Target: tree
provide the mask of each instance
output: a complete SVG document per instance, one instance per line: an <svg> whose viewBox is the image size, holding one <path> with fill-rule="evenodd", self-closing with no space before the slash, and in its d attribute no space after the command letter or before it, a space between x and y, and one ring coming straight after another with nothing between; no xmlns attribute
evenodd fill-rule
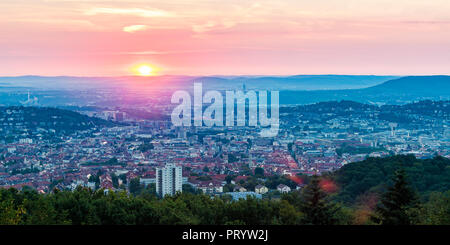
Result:
<svg viewBox="0 0 450 245"><path fill-rule="evenodd" d="M117 175L113 173L112 172L111 176L113 187L117 189L118 187L119 189L119 181L118 181L119 179Z"/></svg>
<svg viewBox="0 0 450 245"><path fill-rule="evenodd" d="M15 207L14 203L14 200L5 200L7 201L0 202L0 225L17 225L21 222L22 218L22 215L24 215L26 211L25 212L25 208L21 205L19 207Z"/></svg>
<svg viewBox="0 0 450 245"><path fill-rule="evenodd" d="M335 214L338 210L337 206L329 201L326 193L322 189L320 185L320 176L314 175L310 183L304 190L302 194L302 201L300 204L300 211L305 214L303 222L306 224L319 225L332 225L337 223L337 219L335 218Z"/></svg>
<svg viewBox="0 0 450 245"><path fill-rule="evenodd" d="M134 194L135 195L139 194L141 190L140 178L139 177L131 179L129 185L129 189L130 193Z"/></svg>
<svg viewBox="0 0 450 245"><path fill-rule="evenodd" d="M297 225L302 224L301 221L302 223L303 214L302 213L297 211L288 201L284 200L282 200L279 213L281 224L286 225Z"/></svg>
<svg viewBox="0 0 450 245"><path fill-rule="evenodd" d="M450 225L450 190L443 193L439 192L435 192L431 193L430 197L428 202L424 204L421 210L420 220L420 224L427 225Z"/></svg>
<svg viewBox="0 0 450 245"><path fill-rule="evenodd" d="M356 204L358 196L371 194L376 195L380 195L385 191L386 187L392 184L392 176L398 168L404 169L410 181L410 186L421 195L426 195L432 192L444 192L450 189L450 159L442 157L436 157L432 159L418 159L413 155L398 155L385 158L368 158L363 161L345 165L341 168L332 174L338 186L340 186L340 190L334 198L334 200L343 202L347 204Z"/></svg>
<svg viewBox="0 0 450 245"><path fill-rule="evenodd" d="M394 184L393 186L389 187L387 192L382 195L380 204L376 207L376 215L372 217L375 222L384 225L409 225L413 224L414 216L414 212L418 206L416 194L410 187L406 180L406 175L403 169L395 172L395 177L393 178Z"/></svg>
<svg viewBox="0 0 450 245"><path fill-rule="evenodd" d="M182 187L182 192L184 193L188 193L197 194L202 192L201 190L197 189L195 189L192 185L188 184L183 184Z"/></svg>
<svg viewBox="0 0 450 245"><path fill-rule="evenodd" d="M120 179L121 179L123 184L127 184L127 178L126 174L122 174L118 176L119 178Z"/></svg>
<svg viewBox="0 0 450 245"><path fill-rule="evenodd" d="M140 197L141 196L145 198L149 198L158 197L158 196L156 192L156 185L155 183L151 183L144 187L140 193ZM184 185L183 186L184 188Z"/></svg>
<svg viewBox="0 0 450 245"><path fill-rule="evenodd" d="M254 172L255 176L262 177L264 177L264 169L260 167L256 167L258 168L255 168Z"/></svg>
<svg viewBox="0 0 450 245"><path fill-rule="evenodd" d="M231 182L235 177L236 176L228 175L225 177L225 180L229 185Z"/></svg>
<svg viewBox="0 0 450 245"><path fill-rule="evenodd" d="M228 161L229 163L233 163L238 161L238 159L235 155L231 154L228 154Z"/></svg>
<svg viewBox="0 0 450 245"><path fill-rule="evenodd" d="M251 139L249 138L248 137L247 142L248 142L247 147L249 149L251 149L253 143Z"/></svg>
<svg viewBox="0 0 450 245"><path fill-rule="evenodd" d="M293 143L291 142L292 143L288 143L287 147L288 145L288 151L291 152L292 152Z"/></svg>
<svg viewBox="0 0 450 245"><path fill-rule="evenodd" d="M143 143L145 144L141 144L138 148L138 150L140 150L142 152L146 152L150 150L153 150L154 148L153 144L149 143L151 144L147 143Z"/></svg>

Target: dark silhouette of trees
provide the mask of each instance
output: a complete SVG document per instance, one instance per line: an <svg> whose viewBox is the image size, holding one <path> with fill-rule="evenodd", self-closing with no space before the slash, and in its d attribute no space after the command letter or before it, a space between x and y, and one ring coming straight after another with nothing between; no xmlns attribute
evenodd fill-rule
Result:
<svg viewBox="0 0 450 245"><path fill-rule="evenodd" d="M409 185L406 180L406 175L404 170L399 170L395 172L394 185L388 188L388 191L382 195L380 204L376 207L376 214L373 218L374 221L380 224L385 225L409 225L413 224L415 214L414 213L418 207L417 205L418 203L416 194Z"/></svg>
<svg viewBox="0 0 450 245"><path fill-rule="evenodd" d="M350 183L356 186L362 179L361 186L368 180L378 178L379 172L371 173L366 170L377 170L378 160L372 160L365 165L356 164L357 169L347 168L345 174L341 176L330 174L323 177L316 176L308 177L305 183L309 183L303 190L282 194L280 198L268 198L260 199L249 197L247 199L233 200L230 195L215 196L211 197L190 186L183 186L183 193L179 193L174 196L158 197L155 192L155 184L148 185L144 188L139 182L139 178L131 179L129 185L129 192L124 189L106 191L102 188L95 191L88 188L79 187L72 191L54 189L52 193L42 194L31 188L23 187L21 191L14 189L0 189L0 224L41 225L63 224L84 225L125 225L132 224L143 225L166 224L221 225L227 224L240 225L323 225L368 224L367 217L372 217L373 223L385 225L409 225L413 224L440 225L450 225L450 192L419 192L423 204L419 203L413 186L422 186L421 179L414 178L410 188L405 173L415 173L415 169L426 169L422 177L427 179L431 172L445 180L448 159L438 158L422 161L409 156L383 159L387 162L380 171L389 177L395 173L391 186L385 190L380 188L376 193L366 192L369 197L375 196L374 203L363 207L337 202L335 197L341 195L342 191L348 193L350 189L341 183ZM337 178L344 178L339 186L339 192L331 195L322 188L321 177L333 181ZM269 187L281 183L289 183L289 179L284 176L270 176L264 184ZM394 166L409 166L408 170L395 172ZM378 206L374 209L377 193L383 193ZM89 179L95 182L103 172L99 172ZM125 175L115 176L115 178L124 180ZM440 188L447 183L438 184L433 188ZM253 183L254 177L250 177L249 183ZM229 183L226 188L233 188ZM397 165L392 162L397 159ZM361 176L363 172L368 176ZM428 183L435 183L433 179ZM227 179L231 181L232 175Z"/></svg>
<svg viewBox="0 0 450 245"><path fill-rule="evenodd" d="M139 194L142 189L142 187L140 183L140 178L133 178L132 180L131 178L129 185L129 189L130 193L135 195Z"/></svg>
<svg viewBox="0 0 450 245"><path fill-rule="evenodd" d="M260 177L264 177L264 169L260 167L256 167L258 168L255 168L254 173L255 176Z"/></svg>
<svg viewBox="0 0 450 245"><path fill-rule="evenodd" d="M320 177L316 175L312 177L310 184L303 190L302 202L301 200L300 205L300 210L305 216L303 220L305 224L320 225L332 225L337 223L335 216L336 212L338 211L338 207L333 203L329 199L324 191L320 185Z"/></svg>

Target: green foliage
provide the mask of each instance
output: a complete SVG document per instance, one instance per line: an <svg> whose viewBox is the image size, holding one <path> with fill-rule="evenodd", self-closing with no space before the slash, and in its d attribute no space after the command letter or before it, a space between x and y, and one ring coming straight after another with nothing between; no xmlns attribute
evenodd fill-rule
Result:
<svg viewBox="0 0 450 245"><path fill-rule="evenodd" d="M265 184L269 189L276 189L279 184L283 184L288 186L292 189L295 189L297 185L295 182L285 176L274 175L269 177L268 178Z"/></svg>
<svg viewBox="0 0 450 245"><path fill-rule="evenodd" d="M213 179L209 176L199 176L201 177L197 177L196 180L203 181L208 181Z"/></svg>
<svg viewBox="0 0 450 245"><path fill-rule="evenodd" d="M234 163L238 161L238 159L235 155L231 154L228 154L228 162L230 163Z"/></svg>
<svg viewBox="0 0 450 245"><path fill-rule="evenodd" d="M111 175L112 183L114 188L118 188L119 186L119 179L117 175L113 173Z"/></svg>
<svg viewBox="0 0 450 245"><path fill-rule="evenodd" d="M235 201L228 195L210 197L195 190L190 186L184 185L183 192L171 197L158 198L155 192L155 183L147 186L140 185L139 178L132 179L128 185L130 194L124 189L118 192L91 189L79 187L73 191L55 189L51 194L40 194L33 189L24 187L21 192L15 189L0 189L0 224L17 224L21 225L34 224L115 225L191 224L196 225L303 225L307 224L322 225L375 224L367 217L375 216L376 224L409 224L446 225L450 224L450 191L429 193L422 191L423 204L416 205L415 194L407 184L404 173L398 172L394 179L389 181L377 174L371 175L370 170L379 169L384 175L392 177L397 169L403 167L408 175L412 189L422 186L420 178L411 178L410 173L414 176L414 169L424 169L423 178L429 179L429 175L445 180L445 173L448 163L447 159L438 158L427 160L418 160L410 156L401 156L383 159L373 159L360 163L346 165L344 172L320 177L316 176L306 179L309 184L301 191L293 191L287 194L276 194L276 197L260 199L251 198ZM363 196L358 198L361 203L356 206L337 202L343 193L348 193L349 189L343 183L359 184L364 182L365 176L382 180L378 183L366 186L362 189ZM340 180L339 193L330 195L321 188L321 178ZM281 183L290 183L286 176L272 176L263 184L267 186L275 186ZM384 193L379 206L374 211L365 197L376 197L375 193ZM433 179L428 189L445 189L447 183L435 184ZM251 176L242 184L249 186L259 182L258 178ZM95 182L103 173L99 171L96 175L91 176L90 180ZM116 176L111 174L114 179L127 179L125 175ZM386 183L391 188L377 188L381 183ZM223 188L232 190L234 186L228 184ZM267 195L273 197L274 191ZM60 182L54 180L54 185ZM366 176L360 175L364 171Z"/></svg>
<svg viewBox="0 0 450 245"><path fill-rule="evenodd" d="M416 194L409 186L406 180L406 176L404 170L400 170L395 172L394 185L389 187L387 192L383 194L380 204L376 207L376 213L377 215L373 217L374 221L383 225L409 225L413 224L414 218L414 213L417 208L417 199Z"/></svg>
<svg viewBox="0 0 450 245"><path fill-rule="evenodd" d="M235 187L235 185L234 185L230 183L223 186L223 192L233 192L233 191Z"/></svg>
<svg viewBox="0 0 450 245"><path fill-rule="evenodd" d="M119 125L113 122L104 120L99 118L91 117L73 111L46 107L31 107L13 106L11 107L0 107L0 118L5 118L14 117L16 122L20 122L24 124L28 131L33 131L38 128L42 128L48 130L52 129L55 130L56 134L70 134L80 130L84 130L93 129L97 127L109 127ZM8 110L18 112L11 115L7 113ZM0 135L4 135L1 132Z"/></svg>
<svg viewBox="0 0 450 245"><path fill-rule="evenodd" d="M129 186L129 190L131 194L137 195L142 189L142 187L140 183L140 178L134 178L130 180Z"/></svg>
<svg viewBox="0 0 450 245"><path fill-rule="evenodd" d="M228 175L225 177L225 180L229 185L233 179L234 180L236 176Z"/></svg>
<svg viewBox="0 0 450 245"><path fill-rule="evenodd" d="M192 185L188 184L183 184L182 187L182 192L185 193L197 194L201 194L203 192L199 189L195 189ZM155 188L156 190L156 185Z"/></svg>
<svg viewBox="0 0 450 245"><path fill-rule="evenodd" d="M158 198L158 194L156 192L156 184L154 183L152 183L142 188L139 194L140 197L150 200L150 199L154 199Z"/></svg>
<svg viewBox="0 0 450 245"><path fill-rule="evenodd" d="M17 207L16 208L12 200L8 200L0 203L0 225L15 225L20 224L21 218L21 217L24 213L24 211L23 206Z"/></svg>
<svg viewBox="0 0 450 245"><path fill-rule="evenodd" d="M421 208L420 213L421 213L420 218L420 223L426 225L450 225L450 191L447 191L443 193L437 192L433 192L430 196L429 201L424 204Z"/></svg>
<svg viewBox="0 0 450 245"><path fill-rule="evenodd" d="M282 224L291 225L295 225L304 224L303 221L305 218L304 214L296 209L296 208L287 201L282 199L279 212L280 217L280 221Z"/></svg>
<svg viewBox="0 0 450 245"><path fill-rule="evenodd" d="M255 168L254 173L254 175L260 177L264 177L264 169L260 167L256 167L258 168Z"/></svg>
<svg viewBox="0 0 450 245"><path fill-rule="evenodd" d="M35 191L26 189L20 192L14 189L0 189L0 224L62 224L85 225L126 225L133 224L142 225L161 224L224 225L258 225L281 224L302 224L304 215L300 212L299 208L285 200L261 200L250 197L246 200L233 201L226 196L218 197L212 197L203 194L183 193L170 197L158 198L150 191L154 186L142 190L137 196L129 195L124 191L115 192L111 191L106 192L102 189L96 191L86 188L79 187L73 191L55 191L49 194L39 194Z"/></svg>
<svg viewBox="0 0 450 245"><path fill-rule="evenodd" d="M126 174L122 174L118 176L119 178L120 179L121 179L123 184L127 184L127 179Z"/></svg>
<svg viewBox="0 0 450 245"><path fill-rule="evenodd" d="M356 147L343 144L340 148L336 149L336 153L340 156L342 156L342 154L347 153L354 155L355 154L369 154L375 152L383 151L385 150L384 148L368 147Z"/></svg>
<svg viewBox="0 0 450 245"><path fill-rule="evenodd" d="M150 150L154 149L154 148L153 144L149 144L145 143L146 144L141 144L138 148L138 150L142 152L146 152Z"/></svg>
<svg viewBox="0 0 450 245"><path fill-rule="evenodd" d="M337 224L337 220L335 215L338 210L338 206L331 202L329 200L326 193L322 189L320 185L320 178L317 176L313 176L311 182L303 191L302 201L300 205L300 209L305 215L304 220L303 220L306 224L319 225L330 225Z"/></svg>
<svg viewBox="0 0 450 245"><path fill-rule="evenodd" d="M393 176L396 170L400 169L404 169L406 174L411 181L411 187L416 190L424 198L434 191L442 192L450 189L450 159L445 158L438 156L432 159L420 160L411 155L399 155L385 158L369 158L364 161L355 163L347 164L333 174L336 181L340 188L339 194L335 197L337 201L341 201L348 204L354 204L358 196L365 194L372 193L378 195L384 191L386 186L391 185Z"/></svg>
<svg viewBox="0 0 450 245"><path fill-rule="evenodd" d="M292 152L293 145L292 141L291 143L288 143L287 148L288 146L288 151L291 152Z"/></svg>
<svg viewBox="0 0 450 245"><path fill-rule="evenodd" d="M245 180L240 180L238 184L250 191L253 191L257 185L262 184L264 184L263 181L260 180L255 177L257 176L250 176L244 181Z"/></svg>

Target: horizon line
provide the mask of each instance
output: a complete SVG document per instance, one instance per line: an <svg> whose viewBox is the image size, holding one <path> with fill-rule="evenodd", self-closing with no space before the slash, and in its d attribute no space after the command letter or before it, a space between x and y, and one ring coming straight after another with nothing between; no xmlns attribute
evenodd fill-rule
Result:
<svg viewBox="0 0 450 245"><path fill-rule="evenodd" d="M120 75L110 76L96 75L92 76L88 75L34 75L36 74L18 75L0 76L2 78L9 78L32 77L54 77L52 78L61 77L88 78L114 78L123 77L146 78L167 77L171 76L176 77L282 77L305 76L363 76L396 77L424 76L450 76L450 74L388 74L329 74L326 73L322 74L298 74L274 75L266 74L268 75L254 74L247 74L225 75L216 74L214 75L191 75L169 74L153 75L149 76L131 75Z"/></svg>

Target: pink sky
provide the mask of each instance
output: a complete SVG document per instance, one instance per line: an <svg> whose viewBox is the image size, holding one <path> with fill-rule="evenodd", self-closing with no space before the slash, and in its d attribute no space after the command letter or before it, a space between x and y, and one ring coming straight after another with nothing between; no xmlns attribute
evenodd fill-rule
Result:
<svg viewBox="0 0 450 245"><path fill-rule="evenodd" d="M450 74L450 0L275 0L164 0L0 0L0 76L25 75L58 75L101 76L132 75L132 67L144 62L158 68L158 74L209 75L219 74L224 75L256 74L267 75L314 74L384 74L397 75L420 74Z"/></svg>

